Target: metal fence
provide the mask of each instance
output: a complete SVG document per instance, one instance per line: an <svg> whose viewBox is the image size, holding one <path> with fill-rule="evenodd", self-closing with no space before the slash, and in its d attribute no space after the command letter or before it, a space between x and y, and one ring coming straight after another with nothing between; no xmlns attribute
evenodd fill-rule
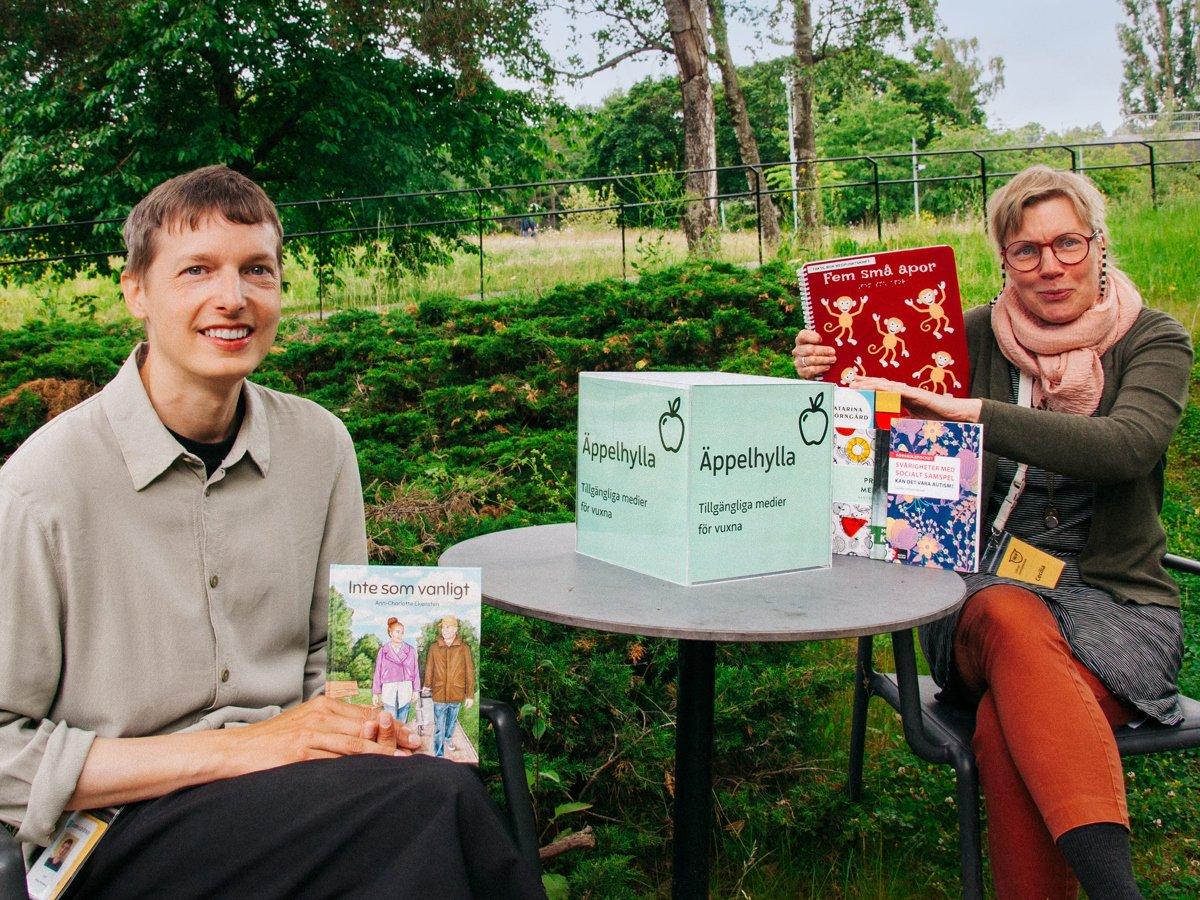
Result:
<svg viewBox="0 0 1200 900"><path fill-rule="evenodd" d="M682 187L689 171L642 173L444 190L286 201L278 204L287 243L310 257L317 274L317 310L323 316L334 259L348 248L376 247L396 264L427 265L421 251L440 245L442 261L447 259L446 248L467 250L478 254L479 297L485 296L486 233L535 223L540 227L559 227L577 217L608 216L620 234L622 278L629 277L627 235L630 228L673 221L672 229L688 203L734 204L743 210L740 227L757 231L757 262L764 261L763 212L765 198L773 198L781 209L785 226L802 190L813 190L844 224L873 225L881 241L885 222L907 216L910 194L916 212L924 190L928 212L982 214L991 190L1025 166L1037 162L1088 173L1111 192L1143 191L1157 206L1163 172L1200 163L1200 141L1193 137L1163 138L1125 138L1090 143L893 152L822 158L808 162L726 166L702 171L715 174L719 189L708 197L690 197ZM120 217L0 228L0 245L11 254L0 260L0 279L19 267L41 274L54 266L100 263L125 254L119 245ZM1124 170L1145 170L1145 184L1105 182ZM812 167L817 185L805 189L799 176L803 167ZM595 201L579 205L579 196Z"/></svg>

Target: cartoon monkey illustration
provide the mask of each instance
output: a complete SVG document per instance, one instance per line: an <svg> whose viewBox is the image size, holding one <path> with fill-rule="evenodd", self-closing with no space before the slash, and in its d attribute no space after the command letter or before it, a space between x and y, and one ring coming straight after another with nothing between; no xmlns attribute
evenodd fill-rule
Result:
<svg viewBox="0 0 1200 900"><path fill-rule="evenodd" d="M866 377L867 373L863 364L862 356L855 356L854 365L844 368L839 379L840 383L844 386L848 386L855 377Z"/></svg>
<svg viewBox="0 0 1200 900"><path fill-rule="evenodd" d="M932 354L933 364L925 366L913 373L913 377L918 380L917 387L930 390L939 393L948 393L949 387L946 383L947 376L952 381L955 388L960 389L962 385L947 368L953 365L954 361L950 354L944 351L937 351ZM927 372L929 377L924 377Z"/></svg>
<svg viewBox="0 0 1200 900"><path fill-rule="evenodd" d="M837 322L826 322L823 327L826 333L838 332L834 339L837 346L843 346L843 338L848 344L857 345L858 341L853 336L853 319L862 313L868 300L868 296L861 296L857 304L851 296L843 295L834 300L832 306L838 310ZM833 311L828 300L822 297L821 302L827 311L832 315Z"/></svg>
<svg viewBox="0 0 1200 900"><path fill-rule="evenodd" d="M878 354L881 365L899 367L898 354L906 357L910 355L906 348L906 342L897 335L907 330L901 319L894 317L889 317L881 322L879 314L872 314L881 338L880 345L872 344L868 346L868 353L872 355Z"/></svg>
<svg viewBox="0 0 1200 900"><path fill-rule="evenodd" d="M937 284L941 294L939 300L938 291L933 288L925 288L918 292L917 298L903 300L906 305L926 315L920 326L923 332L932 331L935 338L941 340L943 330L948 333L952 333L955 329L949 324L950 320L943 309L946 301L946 285L944 280Z"/></svg>

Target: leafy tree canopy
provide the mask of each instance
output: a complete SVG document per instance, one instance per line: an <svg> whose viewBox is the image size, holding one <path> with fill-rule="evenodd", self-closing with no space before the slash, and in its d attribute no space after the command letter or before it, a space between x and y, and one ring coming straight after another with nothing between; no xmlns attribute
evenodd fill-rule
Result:
<svg viewBox="0 0 1200 900"><path fill-rule="evenodd" d="M595 114L586 159L586 175L599 175L681 169L683 156L683 129L680 91L676 77L650 77L638 82L626 91L619 91L609 96Z"/></svg>
<svg viewBox="0 0 1200 900"><path fill-rule="evenodd" d="M1117 27L1118 39L1125 59L1121 94L1123 110L1127 113L1169 114L1177 110L1195 110L1200 102L1200 75L1197 70L1200 53L1200 7L1192 0L1121 0L1126 21Z"/></svg>
<svg viewBox="0 0 1200 900"><path fill-rule="evenodd" d="M836 55L816 70L816 111L818 143L822 153L846 154L908 145L913 136L924 147L945 130L983 122L984 115L979 102L987 95L978 89L981 68L976 74L973 88L964 86L961 77L930 45L921 45L910 62L871 48ZM647 78L626 90L611 94L593 115L583 174L591 175L680 169L682 164L682 123L677 78ZM755 129L763 162L780 162L788 159L786 92L781 80L788 71L789 59L777 58L738 69L750 121ZM734 130L722 97L722 87L716 84L718 165L736 165L739 159ZM890 108L900 104L901 122L880 124L842 107L857 111L871 95ZM880 128L893 132L902 124L906 132L895 140L878 144L875 132ZM848 132L849 122L856 122L865 129L857 136Z"/></svg>
<svg viewBox="0 0 1200 900"><path fill-rule="evenodd" d="M351 638L352 634L351 627L353 611L339 590L330 587L330 608L328 634L328 649L330 661L330 670L335 671L347 671L352 657Z"/></svg>
<svg viewBox="0 0 1200 900"><path fill-rule="evenodd" d="M978 57L979 38L960 39L939 36L931 42L918 46L915 51L919 59L927 54L945 80L949 89L949 98L960 116L974 124L983 125L985 121L982 105L1004 87L1004 60L999 57L992 57L985 62Z"/></svg>
<svg viewBox="0 0 1200 900"><path fill-rule="evenodd" d="M5 4L0 53L0 225L120 218L155 182L201 165L220 161L257 178L277 200L439 189L535 176L542 146L533 125L541 116L541 106L528 94L502 90L480 73L484 60L495 57L518 71L536 56L520 38L524 0L501 0L490 5L464 0L434 8L406 0L376 6L313 0L228 0L224 2L128 0L46 5L19 0ZM285 225L294 232L341 224L365 225L459 212L430 206L368 206L294 209ZM0 251L22 257L119 248L116 223L85 230L69 229L1 239ZM412 261L428 257L429 245L412 247L403 231L393 233L395 250ZM476 15L480 28L455 26L452 15ZM513 14L507 25L488 29L501 14Z"/></svg>

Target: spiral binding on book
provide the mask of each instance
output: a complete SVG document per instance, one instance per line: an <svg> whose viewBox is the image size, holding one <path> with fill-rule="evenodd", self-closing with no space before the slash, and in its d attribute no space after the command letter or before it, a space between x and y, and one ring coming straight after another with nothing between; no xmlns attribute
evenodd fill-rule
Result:
<svg viewBox="0 0 1200 900"><path fill-rule="evenodd" d="M797 275L801 296L801 308L803 320L805 328L812 329L816 329L816 321L813 312L811 296L808 287L805 271L806 266L802 265L797 270Z"/></svg>
<svg viewBox="0 0 1200 900"><path fill-rule="evenodd" d="M806 263L797 269L797 274L801 296L801 310L804 327L811 330L817 330L817 323L814 315L811 296L806 276ZM825 381L824 375L818 375L810 380Z"/></svg>

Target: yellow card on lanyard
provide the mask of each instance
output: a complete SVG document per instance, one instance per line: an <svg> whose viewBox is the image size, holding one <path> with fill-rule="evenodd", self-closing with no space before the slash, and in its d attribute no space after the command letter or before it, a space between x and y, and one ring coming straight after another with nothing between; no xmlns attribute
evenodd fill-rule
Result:
<svg viewBox="0 0 1200 900"><path fill-rule="evenodd" d="M1050 589L1056 586L1064 568L1064 562L1024 541L1007 534L1000 552L995 575Z"/></svg>

